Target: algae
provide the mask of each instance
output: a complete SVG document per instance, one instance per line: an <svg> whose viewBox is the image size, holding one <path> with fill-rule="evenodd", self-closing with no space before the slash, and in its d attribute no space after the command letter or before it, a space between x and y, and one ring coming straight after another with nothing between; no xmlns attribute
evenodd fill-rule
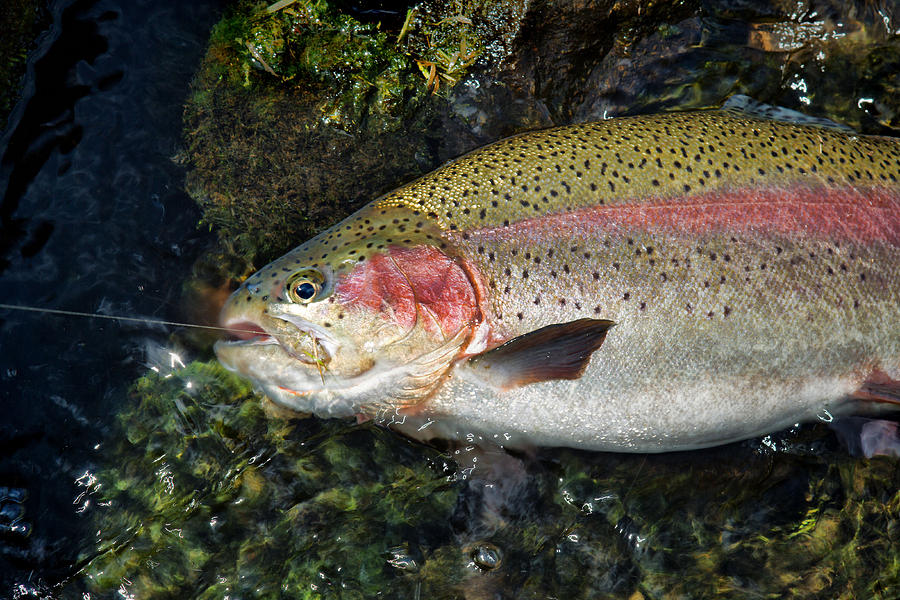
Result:
<svg viewBox="0 0 900 600"><path fill-rule="evenodd" d="M119 415L118 445L109 450L117 459L98 475L92 498L102 507L95 546L85 558L79 584L90 593L103 595L119 590L134 597L214 597L228 594L243 597L371 597L397 578L387 558L392 547L408 546L423 554L448 535L446 523L434 517L451 512L457 493L435 451L396 441L396 437L370 426L351 427L342 422L292 421L266 413L249 385L214 363L195 362L182 369L158 374L152 372L135 383L130 394L136 404Z"/></svg>
<svg viewBox="0 0 900 600"><path fill-rule="evenodd" d="M403 23L390 30L380 22L363 22L325 2L294 2L269 12L265 4L238 1L212 31L208 50L194 82L185 110L185 149L180 159L191 166L185 186L204 211L203 225L216 228L226 243L258 265L345 216L369 200L432 169L448 159L502 135L549 124L526 107L511 107L508 117L490 119L489 126L470 108L472 98L491 98L499 116L511 98L501 88L491 93L489 81L482 88L477 78L495 69L509 51L525 2L512 0L505 2L433 2L410 9Z"/></svg>
<svg viewBox="0 0 900 600"><path fill-rule="evenodd" d="M525 2L490 2L475 0L456 2L428 1L410 7L399 31L384 27L382 22L363 22L326 0L298 0L267 5L246 1L236 3L215 29L211 37L211 46L231 55L226 75L229 83L246 87L267 86L277 83L305 87L318 83L323 91L318 105L320 121L349 131L395 129L405 126L404 120L412 114L429 94L444 94L468 72L482 56L489 54L495 62L507 52L513 37L508 25L524 12Z"/></svg>
<svg viewBox="0 0 900 600"><path fill-rule="evenodd" d="M247 384L215 363L194 362L181 369L148 373L131 388L132 405L122 411L109 464L96 474L89 495L97 505L94 542L83 554L81 576L61 588L63 595L147 597L366 598L605 598L854 597L889 598L900 583L900 470L895 459L849 457L824 426L802 426L772 437L700 452L641 456L544 449L534 457L500 456L498 468L469 472L458 466L459 453L442 453L372 425L333 420L291 419L269 412Z"/></svg>

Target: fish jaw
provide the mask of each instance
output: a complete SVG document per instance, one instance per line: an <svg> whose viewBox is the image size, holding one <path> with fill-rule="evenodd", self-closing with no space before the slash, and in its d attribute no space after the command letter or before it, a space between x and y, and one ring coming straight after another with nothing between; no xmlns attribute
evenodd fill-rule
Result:
<svg viewBox="0 0 900 600"><path fill-rule="evenodd" d="M326 370L317 373L298 359L272 336L265 334L242 340L216 342L215 349L218 359L227 368L248 378L275 403L301 413L312 413L320 417L383 416L417 404L432 393L444 382L454 362L473 336L469 328L461 328L435 348L410 360L400 361L375 358L368 367L355 376L335 377ZM304 332L315 331L315 326L311 327L297 318L291 321ZM325 340L326 344L337 351L341 346L333 340ZM238 321L242 326L247 327L246 321Z"/></svg>
<svg viewBox="0 0 900 600"><path fill-rule="evenodd" d="M324 417L346 417L356 414L352 404L325 387L313 369L297 368L296 359L290 359L277 343L257 344L250 342L220 342L215 343L215 351L221 364L230 370L250 379L258 390L278 404L297 412L306 413L313 412Z"/></svg>
<svg viewBox="0 0 900 600"><path fill-rule="evenodd" d="M347 371L346 344L316 324L290 313L289 309L281 308L268 311L277 314L269 322L271 328L269 334L261 325L251 323L244 315L222 321L225 327L247 331L262 330L261 334L243 339L216 342L214 349L220 362L228 369L250 379L260 391L277 404L300 413L311 413L324 418L350 417L364 411L361 406L375 394L384 393L398 385L395 379L402 376L399 367L386 360L379 361L373 356L366 357L364 351L359 354L354 371ZM337 374L329 369L333 357L341 357L344 373ZM307 348L317 347L315 355L308 350L300 350L305 340Z"/></svg>
<svg viewBox="0 0 900 600"><path fill-rule="evenodd" d="M226 304L222 326L235 334L236 340L223 340L216 343L214 348L219 360L226 368L249 378L260 390L279 404L301 412L313 412L327 416L340 417L354 414L353 406L327 385L323 373L343 344L321 327L290 312L288 308L267 311L266 316L229 312L230 305Z"/></svg>

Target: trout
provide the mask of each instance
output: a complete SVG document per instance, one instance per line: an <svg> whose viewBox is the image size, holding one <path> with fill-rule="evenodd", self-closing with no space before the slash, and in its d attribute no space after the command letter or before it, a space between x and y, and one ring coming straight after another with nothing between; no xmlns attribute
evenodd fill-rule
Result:
<svg viewBox="0 0 900 600"><path fill-rule="evenodd" d="M900 393L900 141L720 109L622 118L554 128L510 137L470 153L378 199L249 277L224 305L221 320L236 338L215 345L221 363L250 379L278 405L317 416L374 419L417 439L491 440L506 446L564 446L606 451L657 452L701 448L762 435L805 421L897 406Z"/></svg>

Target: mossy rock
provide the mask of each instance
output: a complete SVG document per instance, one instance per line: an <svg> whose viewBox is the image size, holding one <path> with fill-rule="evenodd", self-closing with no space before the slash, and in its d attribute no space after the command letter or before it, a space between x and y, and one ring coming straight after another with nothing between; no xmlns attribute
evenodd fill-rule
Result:
<svg viewBox="0 0 900 600"><path fill-rule="evenodd" d="M473 97L484 98L501 113L501 103L509 107L510 93L501 88L491 91L489 73L498 69L496 59L508 53L525 4L511 0L503 2L429 2L416 6L392 32L382 28L380 23L362 22L325 2L296 1L270 12L264 3L238 2L213 30L208 51L194 83L185 114L186 148L182 158L190 165L186 188L204 209L204 223L219 230L227 245L256 263L268 260L343 217L370 200L464 152L502 135L549 124L534 106L517 106L488 125L471 107ZM478 77L488 77L483 88Z"/></svg>

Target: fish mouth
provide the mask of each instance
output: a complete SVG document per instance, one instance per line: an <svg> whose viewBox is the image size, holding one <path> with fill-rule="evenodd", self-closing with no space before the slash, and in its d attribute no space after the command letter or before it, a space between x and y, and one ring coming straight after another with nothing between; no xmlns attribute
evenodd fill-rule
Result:
<svg viewBox="0 0 900 600"><path fill-rule="evenodd" d="M229 339L225 339L225 343L232 344L263 344L276 343L272 335L268 333L259 325L250 321L241 320L223 324Z"/></svg>
<svg viewBox="0 0 900 600"><path fill-rule="evenodd" d="M276 318L292 326L292 330L271 330L256 322L245 319L237 319L225 322L223 326L229 338L221 342L228 346L253 346L278 345L286 354L303 363L315 366L320 369L326 366L331 360L338 345L334 339L314 324L290 315L278 315Z"/></svg>

